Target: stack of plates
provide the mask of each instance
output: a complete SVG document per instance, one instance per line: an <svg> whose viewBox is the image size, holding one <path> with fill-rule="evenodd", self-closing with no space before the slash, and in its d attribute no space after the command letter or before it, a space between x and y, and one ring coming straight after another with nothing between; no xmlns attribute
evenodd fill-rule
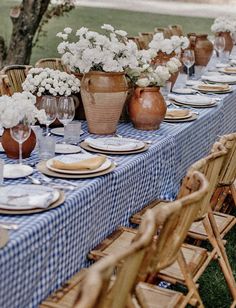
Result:
<svg viewBox="0 0 236 308"><path fill-rule="evenodd" d="M147 144L145 142L138 140L130 138L108 137L106 138L100 138L96 139L88 138L84 142L80 144L80 146L92 152L97 152L107 154L133 154L142 152L147 150L148 148Z"/></svg>
<svg viewBox="0 0 236 308"><path fill-rule="evenodd" d="M94 177L102 175L109 173L115 169L115 165L110 159L106 158L100 164L98 161L97 167L91 166L91 158L97 158L99 161L99 157L97 155L87 154L82 154L60 155L46 161L40 162L37 166L38 170L47 175L60 178L87 178ZM55 166L55 161L56 161L65 165L61 167ZM83 167L78 167L77 163L80 163L83 162ZM70 167L72 163L73 168L64 167L66 164L70 165Z"/></svg>
<svg viewBox="0 0 236 308"><path fill-rule="evenodd" d="M224 94L232 92L232 87L227 84L206 84L202 83L195 87L194 88L194 89L203 93L209 93Z"/></svg>
<svg viewBox="0 0 236 308"><path fill-rule="evenodd" d="M191 111L192 110L180 109L167 109L167 110L164 121L169 122L185 122L192 121L197 119L197 114Z"/></svg>
<svg viewBox="0 0 236 308"><path fill-rule="evenodd" d="M196 90L195 89L187 88L175 88L177 89L173 89L172 92L178 94L184 94L186 95L191 94L195 94L196 92Z"/></svg>
<svg viewBox="0 0 236 308"><path fill-rule="evenodd" d="M214 83L222 83L233 84L231 85L236 84L236 76L219 75L204 75L206 76L202 76L202 80L203 80Z"/></svg>
<svg viewBox="0 0 236 308"><path fill-rule="evenodd" d="M64 136L64 127L55 127L57 128L52 128L50 131L52 134L60 136ZM82 129L80 132L80 134L81 136L84 132Z"/></svg>
<svg viewBox="0 0 236 308"><path fill-rule="evenodd" d="M22 214L35 213L43 211L54 208L64 202L64 194L60 191L56 189L46 186L38 185L28 185L21 184L17 185L11 185L0 187L0 213L18 214Z"/></svg>
<svg viewBox="0 0 236 308"><path fill-rule="evenodd" d="M206 108L216 106L216 100L212 98L200 96L201 95L195 95L191 96L187 95L178 95L170 94L168 97L173 100L174 100L176 105L183 105L190 106L198 108Z"/></svg>

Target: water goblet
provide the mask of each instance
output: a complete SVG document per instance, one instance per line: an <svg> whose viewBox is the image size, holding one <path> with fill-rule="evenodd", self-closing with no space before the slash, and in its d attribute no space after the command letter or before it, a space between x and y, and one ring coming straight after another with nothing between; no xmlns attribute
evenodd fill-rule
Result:
<svg viewBox="0 0 236 308"><path fill-rule="evenodd" d="M195 63L195 58L194 51L190 49L186 49L188 50L184 50L182 57L183 64L186 66L187 70L187 75L189 78L189 70L191 66Z"/></svg>
<svg viewBox="0 0 236 308"><path fill-rule="evenodd" d="M214 49L216 50L217 56L217 57L221 58L221 55L225 48L225 38L221 36L217 36L216 38L215 36L214 45Z"/></svg>
<svg viewBox="0 0 236 308"><path fill-rule="evenodd" d="M67 124L69 124L73 119L75 115L75 108L74 101L72 97L62 97L59 99L58 106L58 112L57 116L59 120L64 126L64 131Z"/></svg>
<svg viewBox="0 0 236 308"><path fill-rule="evenodd" d="M11 128L10 131L11 136L19 145L19 164L22 165L22 145L29 137L31 132L31 128L29 124L24 121L20 121L19 124Z"/></svg>
<svg viewBox="0 0 236 308"><path fill-rule="evenodd" d="M44 109L46 114L46 122L45 120L46 128L46 135L50 134L49 133L49 125L54 122L57 116L57 105L56 98L54 97L48 96L44 96L46 97L43 97L40 105L40 109Z"/></svg>

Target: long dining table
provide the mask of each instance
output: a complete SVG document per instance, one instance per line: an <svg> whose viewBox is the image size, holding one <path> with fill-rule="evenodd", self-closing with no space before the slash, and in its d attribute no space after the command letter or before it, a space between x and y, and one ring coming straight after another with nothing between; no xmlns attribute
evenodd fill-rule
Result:
<svg viewBox="0 0 236 308"><path fill-rule="evenodd" d="M146 131L136 130L131 123L120 123L116 132L123 136L151 142L147 151L137 154L113 156L117 166L114 171L106 175L89 179L70 180L73 182L81 184L78 189L71 191L65 191L66 198L64 203L54 209L37 214L21 215L0 215L0 222L10 222L19 224L19 229L10 231L10 239L6 246L0 249L0 307L37 307L41 301L83 267L87 267L90 263L87 257L89 251L120 225L129 226L129 217L155 199L171 200L175 198L179 188L180 182L189 166L195 161L207 154L218 136L236 131L236 89L227 95L217 95L221 98L216 107L198 109L199 116L196 121L181 123L162 123L160 129L153 131ZM5 180L5 184L14 185L21 183L30 184L29 178ZM29 159L24 160L25 164L36 164L39 160L38 154L35 150ZM89 134L86 122L82 122L84 133L80 138L84 139L89 136L96 137ZM5 154L1 153L0 157L4 159L6 163L15 163L17 162L6 158ZM60 183L60 179L54 179L54 183ZM62 137L55 137L59 142Z"/></svg>

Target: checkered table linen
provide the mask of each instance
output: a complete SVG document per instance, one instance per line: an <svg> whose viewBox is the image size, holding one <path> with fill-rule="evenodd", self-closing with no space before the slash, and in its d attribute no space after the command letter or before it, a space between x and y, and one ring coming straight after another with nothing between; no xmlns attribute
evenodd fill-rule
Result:
<svg viewBox="0 0 236 308"><path fill-rule="evenodd" d="M180 181L189 166L195 161L207 154L210 148L219 135L236 131L236 92L224 96L216 108L198 109L199 117L196 121L176 124L162 123L160 129L155 131L142 131L134 129L132 124L123 123L119 124L117 133L127 137L136 138L140 140L149 140L153 142L148 151L133 155L115 155L114 159L119 165L113 172L97 178L80 180L73 180L73 182L82 183L82 187L66 194L66 201L59 207L41 214L27 215L0 215L0 222L8 221L20 224L19 230L10 232L10 241L0 252L0 308L37 307L39 303L82 267L88 266L87 253L119 225L129 226L129 217L156 198L161 198L171 200L175 197L179 188ZM6 184L29 183L27 179L6 180ZM35 164L38 160L38 155L35 151L26 162ZM88 137L86 122L83 125L84 134L82 138ZM0 157L5 159L5 162L15 162L8 159L2 154ZM61 180L55 180L58 184Z"/></svg>

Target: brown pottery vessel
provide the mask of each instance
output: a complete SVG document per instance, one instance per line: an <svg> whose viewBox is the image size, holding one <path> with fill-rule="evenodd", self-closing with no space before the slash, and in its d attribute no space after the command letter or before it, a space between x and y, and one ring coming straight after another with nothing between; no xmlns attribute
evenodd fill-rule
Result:
<svg viewBox="0 0 236 308"><path fill-rule="evenodd" d="M190 40L190 44L192 49L194 50L195 58L195 64L201 66L206 66L208 63L212 55L213 49L213 44L209 41L207 37L209 35L205 34L201 34L189 33L188 36Z"/></svg>
<svg viewBox="0 0 236 308"><path fill-rule="evenodd" d="M130 118L133 123L134 127L141 130L153 130L158 129L165 116L167 108L165 101L159 90L159 87L149 87L143 88L137 87L135 90L131 100L129 104L129 112Z"/></svg>

